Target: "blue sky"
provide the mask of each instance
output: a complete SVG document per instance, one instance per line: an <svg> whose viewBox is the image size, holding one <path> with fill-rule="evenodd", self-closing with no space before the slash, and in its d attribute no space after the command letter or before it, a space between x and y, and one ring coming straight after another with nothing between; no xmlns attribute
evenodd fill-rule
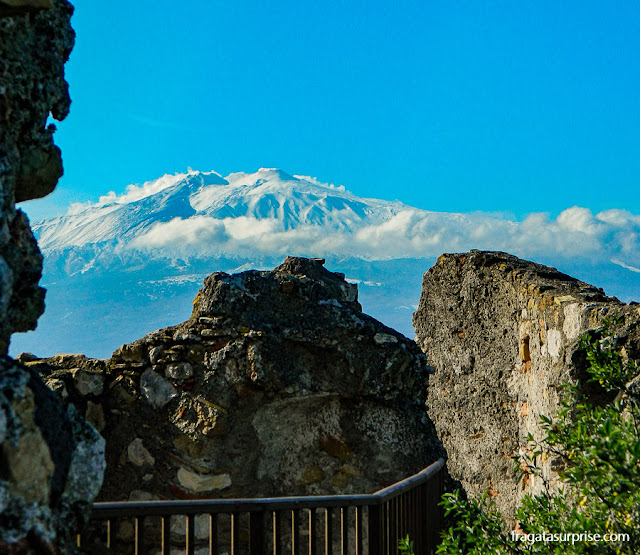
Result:
<svg viewBox="0 0 640 555"><path fill-rule="evenodd" d="M73 102L70 116L57 127L56 140L63 150L65 174L53 196L22 205L34 220L61 212L72 201L94 200L111 189L121 193L127 185L192 168L226 173L274 167L344 185L356 195L396 200L429 210L503 212L521 219L530 212L548 212L553 216L576 204L596 212L613 207L640 213L640 10L635 2L493 2L395 1L344 2L212 0L140 0L117 6L104 0L76 0L73 21L78 40L66 70Z"/></svg>

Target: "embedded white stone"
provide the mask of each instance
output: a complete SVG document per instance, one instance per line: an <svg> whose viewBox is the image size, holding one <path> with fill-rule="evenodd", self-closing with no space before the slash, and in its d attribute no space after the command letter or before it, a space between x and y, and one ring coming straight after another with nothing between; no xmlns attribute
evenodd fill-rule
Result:
<svg viewBox="0 0 640 555"><path fill-rule="evenodd" d="M145 397L152 406L156 408L161 408L178 395L176 388L153 370L149 368L141 375L140 384L142 392Z"/></svg>
<svg viewBox="0 0 640 555"><path fill-rule="evenodd" d="M75 387L80 394L84 396L89 394L98 395L102 393L104 385L104 378L102 374L95 372L89 372L81 370L76 370L73 375Z"/></svg>
<svg viewBox="0 0 640 555"><path fill-rule="evenodd" d="M193 472L184 468L180 468L177 473L177 477L180 485L194 492L203 492L224 489L231 486L232 482L229 474L205 475Z"/></svg>
<svg viewBox="0 0 640 555"><path fill-rule="evenodd" d="M547 345L546 345L548 354L555 360L559 358L561 346L562 346L562 335L560 331L552 328L547 331L546 335L547 341Z"/></svg>
<svg viewBox="0 0 640 555"><path fill-rule="evenodd" d="M397 343L397 340L398 341L396 337L392 335L383 333L376 333L374 337L374 339L375 343L380 344L378 345Z"/></svg>
<svg viewBox="0 0 640 555"><path fill-rule="evenodd" d="M177 380L183 380L192 377L194 373L193 368L189 363L184 362L182 363L172 364L168 365L165 371L165 376L172 379Z"/></svg>
<svg viewBox="0 0 640 555"><path fill-rule="evenodd" d="M572 303L564 306L564 314L565 318L563 326L563 331L568 340L574 340L579 336L582 326L582 313L580 305L576 303Z"/></svg>
<svg viewBox="0 0 640 555"><path fill-rule="evenodd" d="M149 359L152 364L157 364L162 356L164 350L162 346L156 346L149 351Z"/></svg>
<svg viewBox="0 0 640 555"><path fill-rule="evenodd" d="M146 491L140 490L132 490L129 496L129 501L135 502L136 501L146 501L159 500L158 496Z"/></svg>
<svg viewBox="0 0 640 555"><path fill-rule="evenodd" d="M148 450L144 447L142 439L137 438L130 443L127 449L128 459L135 465L141 467L146 465L153 466L155 463L155 459Z"/></svg>

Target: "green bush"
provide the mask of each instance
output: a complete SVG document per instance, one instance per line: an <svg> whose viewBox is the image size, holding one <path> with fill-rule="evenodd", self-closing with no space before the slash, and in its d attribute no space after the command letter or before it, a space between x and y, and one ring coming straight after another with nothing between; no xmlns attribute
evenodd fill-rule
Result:
<svg viewBox="0 0 640 555"><path fill-rule="evenodd" d="M401 539L398 544L398 551L407 555L415 555L414 548L414 542L410 540L409 535L405 536L407 537Z"/></svg>
<svg viewBox="0 0 640 555"><path fill-rule="evenodd" d="M592 403L577 383L569 384L559 414L554 418L543 417L540 422L546 437L537 443L532 436L528 438L530 455L516 456L515 460L520 479L532 473L542 478L540 462L553 458L563 462L565 469L559 472L564 488L551 494L546 481L543 494L525 497L515 516L526 536L515 537L514 532L506 532L504 520L485 496L478 500L464 501L457 493L445 494L442 504L446 514L455 523L444 532L437 554L472 554L561 553L567 555L589 553L640 554L640 404L637 391L629 391L629 381L640 372L637 361L624 362L615 338L608 335L608 326L582 336L580 345L587 355L589 380L600 385L602 396L612 401L596 405ZM598 541L583 534L623 534L629 539L610 542Z"/></svg>

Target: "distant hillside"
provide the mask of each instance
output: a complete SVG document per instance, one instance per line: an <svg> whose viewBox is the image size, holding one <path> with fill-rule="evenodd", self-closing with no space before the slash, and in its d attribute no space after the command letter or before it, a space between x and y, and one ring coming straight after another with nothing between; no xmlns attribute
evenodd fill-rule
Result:
<svg viewBox="0 0 640 555"><path fill-rule="evenodd" d="M236 272L248 268L268 269L281 263L287 255L326 257L329 270L344 272L349 280L358 283L365 311L412 338L411 316L418 304L422 276L442 252L458 252L474 248L503 250L542 261L604 288L623 299L640 298L640 279L637 217L620 210L594 214L577 206L564 211L554 221L543 214L533 214L520 223L498 215L480 213L462 214L425 211L399 202L357 197L342 187L321 183L316 178L290 175L281 170L263 168L254 173L232 173L224 178L215 172L190 171L127 187L125 194L108 193L95 203L73 204L64 216L34 224L34 230L45 259L42 284L48 289L46 311L34 333L14 337L11 352L33 351L42 356L64 351L82 352L104 358L122 343L189 317L190 305L205 276L214 271Z"/></svg>

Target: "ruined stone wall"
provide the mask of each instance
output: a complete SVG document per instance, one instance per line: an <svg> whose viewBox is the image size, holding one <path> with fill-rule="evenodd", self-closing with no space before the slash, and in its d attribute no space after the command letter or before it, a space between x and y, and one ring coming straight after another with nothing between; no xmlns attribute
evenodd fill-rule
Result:
<svg viewBox="0 0 640 555"><path fill-rule="evenodd" d="M414 317L417 340L436 370L431 378L427 404L429 413L447 450L449 471L473 497L488 491L504 514L510 519L524 493L537 494L542 486L541 480L532 476L517 485L511 455L525 448L528 433L541 440L540 415L552 416L557 413L562 393L560 388L570 380L584 378L585 359L578 347L579 337L584 331L601 326L605 317L620 314L623 320L616 332L624 353L638 358L640 306L623 304L596 288L545 266L522 260L504 253L474 251L463 254L444 254L424 276L421 301ZM543 467L545 477L555 484L562 460L548 460Z"/></svg>
<svg viewBox="0 0 640 555"><path fill-rule="evenodd" d="M74 535L86 520L91 503L101 485L104 468L104 439L78 415L74 407L63 408L38 374L6 356L11 333L33 329L44 308L44 290L39 287L42 259L25 214L15 207L15 202L41 197L52 191L62 173L60 150L52 143L53 127L45 127L49 114L60 121L66 116L70 102L64 77L64 66L74 42L70 19L73 9L66 0L0 0L0 553L72 553Z"/></svg>
<svg viewBox="0 0 640 555"><path fill-rule="evenodd" d="M360 311L356 286L345 281L343 275L327 271L320 260L290 258L271 272L249 271L234 275L215 273L207 278L195 301L192 317L182 324L156 331L117 350L107 362L74 355L61 355L47 359L24 358L25 363L41 372L59 398L76 406L101 431L106 440L107 469L100 500L227 498L373 492L415 473L441 457L443 452L424 407L429 369L418 345ZM133 531L126 524L117 534L125 540Z"/></svg>

